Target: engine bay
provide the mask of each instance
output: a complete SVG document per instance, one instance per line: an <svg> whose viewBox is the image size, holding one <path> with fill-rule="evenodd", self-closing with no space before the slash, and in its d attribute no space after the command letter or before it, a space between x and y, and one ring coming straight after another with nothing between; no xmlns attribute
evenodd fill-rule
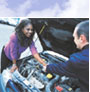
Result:
<svg viewBox="0 0 90 92"><path fill-rule="evenodd" d="M26 57L20 60L18 64L19 68L17 72L17 70L13 73L13 77L12 79L13 81L20 91L21 92L80 92L76 90L76 89L80 88L77 85L77 80L64 76L61 77L61 76L54 74L47 73L43 70L43 66L31 55L32 56ZM47 65L48 64L63 62L66 62L66 58L67 60L66 56L65 59L63 56L59 57L59 56L55 54L53 55L51 55L51 52L45 51L41 53L40 52L40 57L42 57ZM73 82L75 84L72 84L72 80Z"/></svg>

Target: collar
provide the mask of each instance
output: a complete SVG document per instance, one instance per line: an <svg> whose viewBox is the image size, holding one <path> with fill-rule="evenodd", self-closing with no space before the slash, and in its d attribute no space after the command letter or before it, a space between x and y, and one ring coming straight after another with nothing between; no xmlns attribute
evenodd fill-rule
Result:
<svg viewBox="0 0 90 92"><path fill-rule="evenodd" d="M83 50L89 48L89 44L85 45L82 49Z"/></svg>

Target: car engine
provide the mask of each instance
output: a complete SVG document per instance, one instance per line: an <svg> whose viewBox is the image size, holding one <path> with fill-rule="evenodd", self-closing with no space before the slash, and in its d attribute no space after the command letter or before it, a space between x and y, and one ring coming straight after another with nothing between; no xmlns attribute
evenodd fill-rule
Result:
<svg viewBox="0 0 90 92"><path fill-rule="evenodd" d="M80 92L75 90L80 87L77 86L77 87L73 84L72 86L72 81L70 81L71 80L71 78L64 76L61 77L61 76L54 74L47 73L43 70L43 66L38 62L37 61L33 56L28 56L30 57L26 57L20 60L20 62L18 64L19 68L17 72L17 69L13 74L13 79L12 79L15 84L20 91L21 92ZM49 64L53 63L66 62L67 59L69 59L65 57L54 53L53 55L52 53L54 52L47 51L45 51L41 53L40 52L40 56L44 59L45 63ZM76 80L72 79L75 83L76 83ZM69 80L70 82L69 84Z"/></svg>

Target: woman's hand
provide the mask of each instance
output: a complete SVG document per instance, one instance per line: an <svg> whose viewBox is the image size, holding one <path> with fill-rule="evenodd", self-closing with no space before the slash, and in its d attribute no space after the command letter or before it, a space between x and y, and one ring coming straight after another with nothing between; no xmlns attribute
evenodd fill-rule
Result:
<svg viewBox="0 0 90 92"><path fill-rule="evenodd" d="M36 60L44 66L46 66L45 60L41 58L39 54L37 53L33 55Z"/></svg>
<svg viewBox="0 0 90 92"><path fill-rule="evenodd" d="M10 71L11 73L15 71L15 70L19 68L15 65L17 64L13 64Z"/></svg>
<svg viewBox="0 0 90 92"><path fill-rule="evenodd" d="M46 66L48 65L44 62L46 61L42 61L42 63L40 63L44 66Z"/></svg>

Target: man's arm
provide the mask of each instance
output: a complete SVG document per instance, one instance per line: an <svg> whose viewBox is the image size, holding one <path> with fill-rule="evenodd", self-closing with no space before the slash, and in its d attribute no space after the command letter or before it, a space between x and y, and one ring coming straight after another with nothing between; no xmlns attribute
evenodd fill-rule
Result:
<svg viewBox="0 0 90 92"><path fill-rule="evenodd" d="M64 62L61 62L57 64L52 64L46 65L46 70L45 71L49 73L54 73L59 75L62 76L64 75L70 77L76 77L75 71L76 67L77 64L76 63L75 65L76 61L74 57L71 57L68 61ZM45 67L44 68L45 70Z"/></svg>

